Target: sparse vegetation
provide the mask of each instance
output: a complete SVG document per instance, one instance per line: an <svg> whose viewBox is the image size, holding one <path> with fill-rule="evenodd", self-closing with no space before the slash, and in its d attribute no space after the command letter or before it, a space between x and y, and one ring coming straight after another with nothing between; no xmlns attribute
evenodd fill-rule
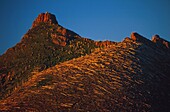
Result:
<svg viewBox="0 0 170 112"><path fill-rule="evenodd" d="M143 37L136 33L132 33L130 38L126 38L121 42L117 43L109 41L95 41L81 37L75 33L60 26L53 15L47 12L48 13L43 13L34 21L31 29L25 34L20 43L10 49L0 57L0 111L4 111L9 112L9 111L20 112L31 111L35 112L39 111L52 112L61 111L86 112L91 111L96 112L100 111L105 112L115 111L116 112L129 112L133 111L138 112L144 112L149 111L162 112L170 110L169 102L170 80L169 76L170 72L170 58L169 42L159 37L158 35L154 36L153 41L151 41Z"/></svg>
<svg viewBox="0 0 170 112"><path fill-rule="evenodd" d="M71 59L86 55L86 54L90 54L93 49L97 47L94 42L94 41L87 39L85 39L78 37L78 35L70 31L66 31L71 33L71 37L67 37L67 36L62 34L62 29L63 30L67 30L60 26L56 27L55 25L49 25L45 23L41 23L40 25L29 30L22 39L23 40L14 47L9 49L5 54L0 57L0 62L4 63L4 67L6 67L8 71L8 73L1 79L1 83L2 87L0 91L1 91L0 98L3 98L4 96L8 96L13 90L15 88L22 84L22 83L26 81L32 76L30 73L40 72L41 71L57 64ZM67 44L66 46L62 46L58 44L53 43L52 39L51 34L56 34L56 36L62 36L68 40L64 40L68 43ZM61 32L58 32L57 30L58 28ZM57 41L61 41L63 40L59 40Z"/></svg>
<svg viewBox="0 0 170 112"><path fill-rule="evenodd" d="M35 72L33 76L25 83L17 89L16 89L12 95L5 99L0 101L0 110L13 111L23 111L28 110L37 111L35 110L44 111L110 111L136 111L134 112L143 111L162 111L167 108L169 108L167 99L168 97L169 85L166 85L169 83L169 79L165 77L167 72L157 66L153 65L156 63L159 63L159 59L149 58L147 57L155 57L155 53L160 59L162 56L158 53L163 51L158 52L149 48L145 51L141 50L141 46L144 44L129 40L101 49L97 49L92 53L88 55L67 61L59 64L53 67L51 67L41 72ZM159 78L157 77L161 75L157 75L158 71L164 75L164 77ZM35 70L39 70L39 66ZM73 45L70 44L71 49Z"/></svg>
<svg viewBox="0 0 170 112"><path fill-rule="evenodd" d="M48 85L50 85L53 77L49 75L47 75L44 77L45 78L38 82L37 83L36 87L40 87Z"/></svg>

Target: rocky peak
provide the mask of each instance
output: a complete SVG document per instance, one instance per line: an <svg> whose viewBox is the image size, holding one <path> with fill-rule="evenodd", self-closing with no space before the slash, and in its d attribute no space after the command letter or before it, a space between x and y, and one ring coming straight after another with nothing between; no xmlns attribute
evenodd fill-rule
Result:
<svg viewBox="0 0 170 112"><path fill-rule="evenodd" d="M132 32L131 35L131 39L135 41L139 41L143 39L144 37L135 32Z"/></svg>
<svg viewBox="0 0 170 112"><path fill-rule="evenodd" d="M38 25L40 23L44 22L45 23L54 24L58 25L58 23L56 19L55 15L54 15L50 13L46 12L47 13L42 13L38 15L38 16L34 21L32 27L34 27Z"/></svg>
<svg viewBox="0 0 170 112"><path fill-rule="evenodd" d="M131 35L131 39L134 41L141 42L139 43L144 43L148 45L152 45L152 42L148 39L135 32L132 32Z"/></svg>
<svg viewBox="0 0 170 112"><path fill-rule="evenodd" d="M154 35L152 38L152 42L153 42L160 45L167 46L165 47L170 48L170 43L167 41L159 37L161 36L158 35Z"/></svg>

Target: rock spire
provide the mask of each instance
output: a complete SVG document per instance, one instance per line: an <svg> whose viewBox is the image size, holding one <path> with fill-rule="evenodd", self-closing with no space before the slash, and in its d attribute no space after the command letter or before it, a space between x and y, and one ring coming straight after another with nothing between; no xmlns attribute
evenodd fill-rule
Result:
<svg viewBox="0 0 170 112"><path fill-rule="evenodd" d="M45 22L43 23L54 24L58 25L58 23L56 19L55 15L52 14L48 12L44 13L42 13L38 15L38 16L34 21L32 27L34 27L38 25L39 24Z"/></svg>

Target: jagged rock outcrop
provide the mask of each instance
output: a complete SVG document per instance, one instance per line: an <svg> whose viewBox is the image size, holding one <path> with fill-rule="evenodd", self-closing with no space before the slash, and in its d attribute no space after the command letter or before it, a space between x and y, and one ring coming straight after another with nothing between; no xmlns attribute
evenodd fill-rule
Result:
<svg viewBox="0 0 170 112"><path fill-rule="evenodd" d="M96 40L95 45L101 47L106 47L110 45L116 44L116 42L105 40L107 41L97 41Z"/></svg>
<svg viewBox="0 0 170 112"><path fill-rule="evenodd" d="M136 32L132 32L130 38L135 41L140 42L146 43L150 44L152 42L150 40L144 37Z"/></svg>
<svg viewBox="0 0 170 112"><path fill-rule="evenodd" d="M170 48L170 43L167 41L163 39L158 35L154 35L152 38L152 42L153 42L159 45L165 46L166 48Z"/></svg>
<svg viewBox="0 0 170 112"><path fill-rule="evenodd" d="M132 32L130 37L131 37L132 40L137 41L141 40L142 38L142 36L135 32Z"/></svg>
<svg viewBox="0 0 170 112"><path fill-rule="evenodd" d="M130 37L132 37L130 38L134 41L137 41L143 43L144 43L150 46L155 46L153 45L154 43L158 46L156 47L163 48L168 48L169 50L170 46L170 42L167 41L163 39L158 35L154 35L151 40L151 41L148 39L135 32L132 32Z"/></svg>
<svg viewBox="0 0 170 112"><path fill-rule="evenodd" d="M58 23L56 19L55 15L54 15L50 13L46 12L47 13L43 13L39 14L35 21L33 23L32 27L34 27L41 23L55 24L58 25Z"/></svg>

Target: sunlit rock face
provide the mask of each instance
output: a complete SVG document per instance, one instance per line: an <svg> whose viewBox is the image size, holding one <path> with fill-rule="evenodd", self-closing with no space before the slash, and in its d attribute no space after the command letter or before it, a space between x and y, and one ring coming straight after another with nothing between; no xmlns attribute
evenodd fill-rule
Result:
<svg viewBox="0 0 170 112"><path fill-rule="evenodd" d="M47 13L43 13L39 14L35 21L33 23L32 27L34 27L41 23L45 23L54 24L58 25L58 23L56 19L55 15L54 15L50 13L46 12Z"/></svg>
<svg viewBox="0 0 170 112"><path fill-rule="evenodd" d="M145 43L150 44L152 42L150 40L144 37L136 32L132 32L130 38L134 41Z"/></svg>
<svg viewBox="0 0 170 112"><path fill-rule="evenodd" d="M106 40L107 41L97 41L95 42L96 46L105 47L109 46L110 45L116 44L116 42L114 42Z"/></svg>

